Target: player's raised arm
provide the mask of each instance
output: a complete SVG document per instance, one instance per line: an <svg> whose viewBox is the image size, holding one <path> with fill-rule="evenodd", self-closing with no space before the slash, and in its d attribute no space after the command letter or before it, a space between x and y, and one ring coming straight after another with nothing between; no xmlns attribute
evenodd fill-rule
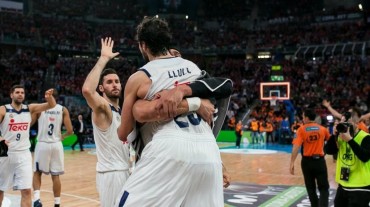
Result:
<svg viewBox="0 0 370 207"><path fill-rule="evenodd" d="M31 114L36 113L41 113L43 111L47 110L56 106L56 101L52 94L53 94L54 90L55 89L50 89L45 92L45 97L46 103L35 104L31 104L29 105L29 109Z"/></svg>
<svg viewBox="0 0 370 207"><path fill-rule="evenodd" d="M108 62L119 54L118 52L112 52L113 47L115 42L110 38L101 39L101 54L97 62L93 68L88 75L84 83L82 88L82 92L89 106L93 111L97 113L100 111L107 111L102 109L109 106L102 96L100 96L96 90L99 84L99 78L103 70Z"/></svg>

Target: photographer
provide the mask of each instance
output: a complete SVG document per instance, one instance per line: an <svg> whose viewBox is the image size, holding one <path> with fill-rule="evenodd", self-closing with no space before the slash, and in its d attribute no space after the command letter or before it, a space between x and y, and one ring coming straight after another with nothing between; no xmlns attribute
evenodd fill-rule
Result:
<svg viewBox="0 0 370 207"><path fill-rule="evenodd" d="M334 202L336 207L346 206L347 207L368 207L370 200L370 135L364 131L358 128L358 124L360 117L360 112L355 107L350 114L350 117L344 116L341 122L337 125L336 129L338 132L338 137L335 143L331 139L327 144L326 148L332 152L338 152L336 172L336 181L339 184Z"/></svg>

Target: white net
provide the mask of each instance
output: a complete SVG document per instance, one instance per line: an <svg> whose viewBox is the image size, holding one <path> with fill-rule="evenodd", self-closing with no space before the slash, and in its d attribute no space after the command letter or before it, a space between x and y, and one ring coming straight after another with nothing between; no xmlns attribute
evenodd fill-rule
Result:
<svg viewBox="0 0 370 207"><path fill-rule="evenodd" d="M270 106L276 106L277 97L275 96L270 97L273 99L270 99Z"/></svg>

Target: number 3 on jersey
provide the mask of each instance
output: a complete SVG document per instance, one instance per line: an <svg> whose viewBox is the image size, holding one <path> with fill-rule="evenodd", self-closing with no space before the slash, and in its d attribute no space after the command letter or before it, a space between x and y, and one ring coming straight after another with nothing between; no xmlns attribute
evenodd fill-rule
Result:
<svg viewBox="0 0 370 207"><path fill-rule="evenodd" d="M52 124L50 124L49 127L48 135L50 136L54 135L53 134L54 125Z"/></svg>

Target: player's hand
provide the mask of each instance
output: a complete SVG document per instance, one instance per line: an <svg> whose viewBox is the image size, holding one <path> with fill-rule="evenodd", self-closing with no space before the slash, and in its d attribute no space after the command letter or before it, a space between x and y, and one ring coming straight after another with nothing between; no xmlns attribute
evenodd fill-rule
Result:
<svg viewBox="0 0 370 207"><path fill-rule="evenodd" d="M226 188L230 185L231 180L231 176L230 175L227 171L224 165L222 165L223 177L223 187Z"/></svg>
<svg viewBox="0 0 370 207"><path fill-rule="evenodd" d="M63 136L63 135L60 131L59 136L60 138L61 136L61 140L62 142L65 138L65 136Z"/></svg>
<svg viewBox="0 0 370 207"><path fill-rule="evenodd" d="M52 97L52 96L54 89L48 89L45 93L45 99L47 100Z"/></svg>
<svg viewBox="0 0 370 207"><path fill-rule="evenodd" d="M170 90L164 90L157 94L156 93L156 97L158 100L156 105L155 108L161 116L162 117L169 118L173 118L177 115L176 113L178 105L179 105L183 98L183 92L176 87Z"/></svg>
<svg viewBox="0 0 370 207"><path fill-rule="evenodd" d="M294 163L291 163L290 166L290 174L293 175L294 175Z"/></svg>
<svg viewBox="0 0 370 207"><path fill-rule="evenodd" d="M6 141L3 137L0 137L0 142L4 141L4 142L8 147L10 143L7 139Z"/></svg>
<svg viewBox="0 0 370 207"><path fill-rule="evenodd" d="M117 52L113 53L112 48L113 50L114 42L111 38L112 37L107 37L109 38L101 38L101 57L106 58L108 60L110 60L120 54Z"/></svg>
<svg viewBox="0 0 370 207"><path fill-rule="evenodd" d="M326 107L326 108L330 107L330 102L328 100L324 99L322 102L322 105Z"/></svg>
<svg viewBox="0 0 370 207"><path fill-rule="evenodd" d="M215 112L215 108L213 104L207 99L201 99L201 104L199 108L196 112L200 117L210 125L212 124L214 112Z"/></svg>

